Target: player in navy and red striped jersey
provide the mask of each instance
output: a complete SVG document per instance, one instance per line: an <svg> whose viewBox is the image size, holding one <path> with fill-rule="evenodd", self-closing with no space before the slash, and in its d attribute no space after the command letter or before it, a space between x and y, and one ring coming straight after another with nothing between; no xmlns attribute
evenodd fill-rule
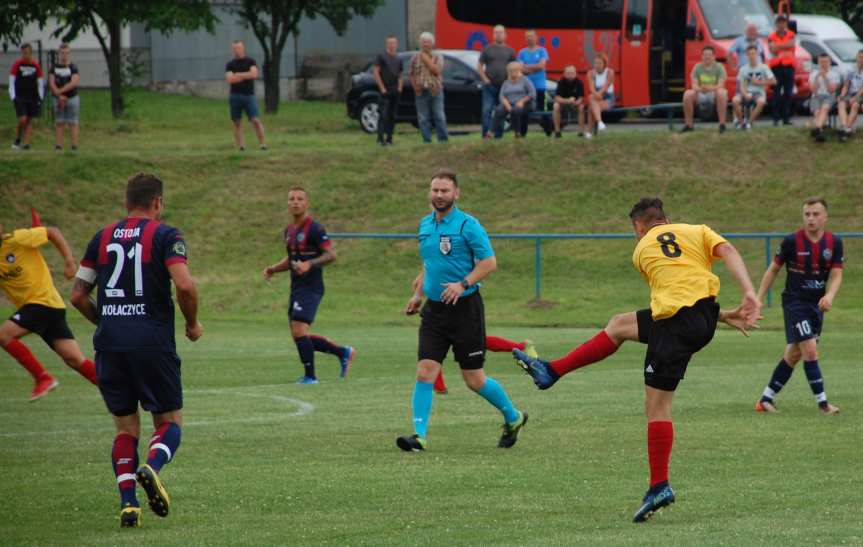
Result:
<svg viewBox="0 0 863 547"><path fill-rule="evenodd" d="M784 265L787 269L787 279L782 298L787 344L783 358L776 367L770 380L755 408L759 412L776 412L775 397L789 380L796 365L802 357L804 364L804 370L821 412L830 415L838 413L840 409L828 402L818 359L817 345L822 329L824 312L829 312L841 285L844 261L844 250L841 238L825 230L828 214L827 202L822 198L812 198L805 201L803 207L804 227L785 238L771 265L764 274L758 294L761 302Z"/></svg>
<svg viewBox="0 0 863 547"><path fill-rule="evenodd" d="M120 490L122 527L140 527L141 513L135 490L137 481L146 492L151 510L163 518L169 513L170 499L159 474L163 466L173 459L180 444L183 400L180 369L181 362L176 352L174 328L174 305L171 294L171 281L176 288L177 300L186 321L186 336L193 342L202 336L203 328L197 319L198 292L187 266L187 247L182 234L175 228L158 222L163 208L163 182L154 176L142 173L129 178L126 191L127 218L103 227L90 242L80 266L72 295L72 302L83 315L97 326L94 341L99 388L108 409L113 415L117 433L113 444L112 461ZM138 467L138 439L140 435L139 405L152 414L155 432L150 442L147 462ZM98 300L94 303L89 296L96 287Z"/></svg>
<svg viewBox="0 0 863 547"><path fill-rule="evenodd" d="M292 187L288 194L288 209L294 221L284 229L283 236L288 254L283 260L264 269L263 274L265 280L269 281L273 275L280 272L291 271L291 288L289 315L292 334L304 369L304 376L297 382L301 384L317 384L314 359L314 352L328 353L338 357L341 366L340 377L346 377L356 350L350 346L341 346L324 337L309 334L324 292L322 267L338 259L331 242L323 226L313 220L308 213L309 203L307 191L300 187Z"/></svg>

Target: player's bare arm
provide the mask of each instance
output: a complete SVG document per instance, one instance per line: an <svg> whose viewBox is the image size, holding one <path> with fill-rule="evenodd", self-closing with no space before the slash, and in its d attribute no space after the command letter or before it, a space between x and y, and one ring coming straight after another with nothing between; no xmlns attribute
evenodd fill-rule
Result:
<svg viewBox="0 0 863 547"><path fill-rule="evenodd" d="M425 272L423 268L412 283L412 295L407 304L405 310L405 314L409 316L418 313L421 307L423 298L422 287L423 287Z"/></svg>
<svg viewBox="0 0 863 547"><path fill-rule="evenodd" d="M746 266L741 256L734 246L729 243L723 243L715 247L714 252L715 256L721 258L729 271L743 292L743 296L739 310L747 322L747 326L754 327L761 315L761 302L758 298L752 283Z"/></svg>
<svg viewBox="0 0 863 547"><path fill-rule="evenodd" d="M840 268L833 268L830 273L828 280L826 294L819 300L819 308L826 313L832 309L833 301L842 283L843 277L843 270Z"/></svg>
<svg viewBox="0 0 863 547"><path fill-rule="evenodd" d="M74 279L77 268L76 260L68 243L59 229L55 227L47 227L47 235L49 240L60 253L64 260L64 277L68 280Z"/></svg>
<svg viewBox="0 0 863 547"><path fill-rule="evenodd" d="M475 267L465 279L469 286L473 286L481 281L497 268L497 264L496 257L491 256L476 263ZM441 298L444 303L454 305L462 295L466 289L461 281L442 284L444 287Z"/></svg>
<svg viewBox="0 0 863 547"><path fill-rule="evenodd" d="M337 259L337 255L334 249L329 248L322 251L322 255L314 259L306 261L296 261L292 263L292 269L299 275L304 275L313 268L321 268L336 261Z"/></svg>
<svg viewBox="0 0 863 547"><path fill-rule="evenodd" d="M76 277L73 287L70 299L74 307L88 320L95 325L98 325L98 316L96 304L91 297L95 285L88 281L81 278L79 273L79 277Z"/></svg>
<svg viewBox="0 0 863 547"><path fill-rule="evenodd" d="M168 267L169 272L176 289L176 298L186 322L186 335L189 340L196 341L203 335L203 327L198 320L198 294L196 286L186 263L175 263Z"/></svg>
<svg viewBox="0 0 863 547"><path fill-rule="evenodd" d="M263 272L263 276L266 281L269 281L276 273L280 273L291 270L291 265L289 256L284 258L284 259L272 265L265 268Z"/></svg>
<svg viewBox="0 0 863 547"><path fill-rule="evenodd" d="M757 295L759 302L763 303L766 295L772 286L781 270L782 266L772 261L771 264L767 269L763 275Z"/></svg>

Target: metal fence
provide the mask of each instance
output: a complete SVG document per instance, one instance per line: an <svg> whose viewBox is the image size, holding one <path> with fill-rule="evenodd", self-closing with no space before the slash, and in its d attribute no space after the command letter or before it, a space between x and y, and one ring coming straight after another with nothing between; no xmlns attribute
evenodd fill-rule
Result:
<svg viewBox="0 0 863 547"><path fill-rule="evenodd" d="M614 240L633 239L633 233L570 234L545 234L489 234L490 239L505 240L526 240L534 242L534 273L535 299L540 301L542 292L542 242L546 240ZM756 232L754 233L727 233L722 236L730 240L763 240L764 246L765 267L768 267L773 259L773 241L783 239L788 234L771 232ZM396 240L415 239L418 235L410 233L330 233L330 238L361 240L367 239ZM846 232L835 234L845 239L863 238L863 232ZM772 305L772 290L767 293L767 302L768 307Z"/></svg>

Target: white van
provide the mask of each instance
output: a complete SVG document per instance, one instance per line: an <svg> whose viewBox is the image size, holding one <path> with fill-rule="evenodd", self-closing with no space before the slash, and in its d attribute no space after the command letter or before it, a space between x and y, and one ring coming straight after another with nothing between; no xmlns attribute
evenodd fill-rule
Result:
<svg viewBox="0 0 863 547"><path fill-rule="evenodd" d="M863 43L854 31L846 22L839 18L828 16L795 14L793 18L797 24L798 41L801 46L809 52L813 59L813 65L817 60L817 56L825 52L830 56L833 65L843 75L854 68L856 64L856 55L863 47Z"/></svg>

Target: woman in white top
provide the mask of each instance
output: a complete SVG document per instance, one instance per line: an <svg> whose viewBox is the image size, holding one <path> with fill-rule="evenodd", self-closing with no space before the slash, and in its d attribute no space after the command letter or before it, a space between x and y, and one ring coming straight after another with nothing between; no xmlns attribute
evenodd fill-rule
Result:
<svg viewBox="0 0 863 547"><path fill-rule="evenodd" d="M589 87L588 98L588 129L584 136L591 139L594 124L596 124L596 131L604 131L606 127L602 120L602 112L613 108L615 100L614 89L615 72L608 65L608 57L602 53L598 53L594 60L594 68L589 71L587 79Z"/></svg>

